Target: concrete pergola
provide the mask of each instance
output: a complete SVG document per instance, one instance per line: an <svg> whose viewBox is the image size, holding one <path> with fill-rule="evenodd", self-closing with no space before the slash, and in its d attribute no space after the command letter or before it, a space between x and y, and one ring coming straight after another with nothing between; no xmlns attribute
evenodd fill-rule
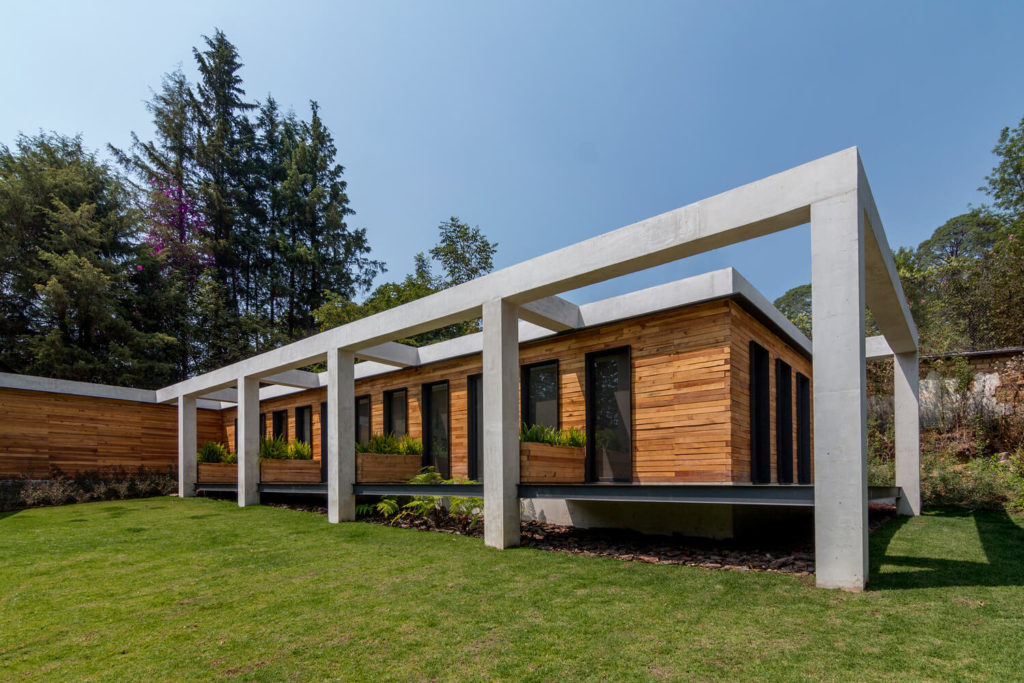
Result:
<svg viewBox="0 0 1024 683"><path fill-rule="evenodd" d="M356 358L401 368L430 362L430 354L392 341L456 322L482 317L485 545L500 549L520 543L518 384L520 319L558 332L585 326L580 307L556 296L560 293L807 223L811 225L813 344L814 484L817 585L860 591L869 577L868 522L866 357L895 358L896 485L901 488L900 513L919 514L918 368L917 335L857 149L850 148L738 188L537 257L424 298L318 334L156 391L157 400L179 405L179 493L193 496L196 479L196 399L237 401L238 408L238 504L258 504L258 420L261 383L318 389L323 379L296 369L326 360L328 419L328 520L334 523L355 519L354 460ZM871 310L883 336L865 340L865 307Z"/></svg>

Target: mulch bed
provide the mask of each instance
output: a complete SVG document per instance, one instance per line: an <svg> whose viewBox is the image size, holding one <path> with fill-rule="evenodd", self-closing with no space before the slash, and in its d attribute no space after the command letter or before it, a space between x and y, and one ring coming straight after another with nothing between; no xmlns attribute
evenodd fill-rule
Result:
<svg viewBox="0 0 1024 683"><path fill-rule="evenodd" d="M657 564L694 566L702 568L789 574L796 576L809 576L815 571L812 539L779 540L760 546L741 541L704 539L687 537L647 535L626 530L577 528L525 520L522 524L521 545L537 549L585 556L606 557L627 561ZM359 519L364 522L403 528L482 537L483 533L482 522L468 528L464 520L447 515L435 517L409 517L395 520L373 515ZM895 515L895 507L871 504L869 512L870 531L874 531ZM287 502L281 500L264 504L326 515L326 506L317 503Z"/></svg>

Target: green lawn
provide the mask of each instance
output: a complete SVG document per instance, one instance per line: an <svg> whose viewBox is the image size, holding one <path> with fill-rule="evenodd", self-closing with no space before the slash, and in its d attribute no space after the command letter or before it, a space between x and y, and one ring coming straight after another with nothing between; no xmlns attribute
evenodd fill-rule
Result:
<svg viewBox="0 0 1024 683"><path fill-rule="evenodd" d="M860 595L820 590L787 576L640 564L522 549L495 552L476 539L357 523L330 525L319 515L268 507L238 508L232 503L207 499L164 498L40 509L0 515L0 678L169 680L235 676L264 679L577 679L736 679L1009 679L1024 676L1024 520L999 513L939 513L891 523L874 534L872 589Z"/></svg>

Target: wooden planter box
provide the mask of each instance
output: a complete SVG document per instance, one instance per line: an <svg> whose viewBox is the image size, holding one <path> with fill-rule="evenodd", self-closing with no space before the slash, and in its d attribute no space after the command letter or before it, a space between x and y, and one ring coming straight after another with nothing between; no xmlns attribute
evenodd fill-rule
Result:
<svg viewBox="0 0 1024 683"><path fill-rule="evenodd" d="M197 482L202 483L236 484L238 480L237 468L237 464L233 463L198 463L197 476Z"/></svg>
<svg viewBox="0 0 1024 683"><path fill-rule="evenodd" d="M520 442L520 482L526 484L585 484L585 449L532 442Z"/></svg>
<svg viewBox="0 0 1024 683"><path fill-rule="evenodd" d="M265 483L283 483L312 484L321 483L321 460L264 459L260 461L260 482Z"/></svg>
<svg viewBox="0 0 1024 683"><path fill-rule="evenodd" d="M399 455L368 453L356 453L356 482L361 483L406 483L413 477L420 473L422 466L422 455Z"/></svg>

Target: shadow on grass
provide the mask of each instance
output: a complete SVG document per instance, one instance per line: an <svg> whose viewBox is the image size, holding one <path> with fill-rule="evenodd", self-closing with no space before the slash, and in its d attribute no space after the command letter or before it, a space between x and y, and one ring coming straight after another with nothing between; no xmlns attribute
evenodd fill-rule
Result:
<svg viewBox="0 0 1024 683"><path fill-rule="evenodd" d="M0 511L0 521L7 517L10 517L22 511L20 510L10 510L6 511Z"/></svg>
<svg viewBox="0 0 1024 683"><path fill-rule="evenodd" d="M967 586L1024 586L1024 530L1014 522L1004 510L977 511L954 509L944 509L933 517L959 517L972 519L986 557L985 562L924 556L898 555L890 552L891 541L901 529L916 522L914 517L897 517L871 535L871 562L869 590L888 590Z"/></svg>

